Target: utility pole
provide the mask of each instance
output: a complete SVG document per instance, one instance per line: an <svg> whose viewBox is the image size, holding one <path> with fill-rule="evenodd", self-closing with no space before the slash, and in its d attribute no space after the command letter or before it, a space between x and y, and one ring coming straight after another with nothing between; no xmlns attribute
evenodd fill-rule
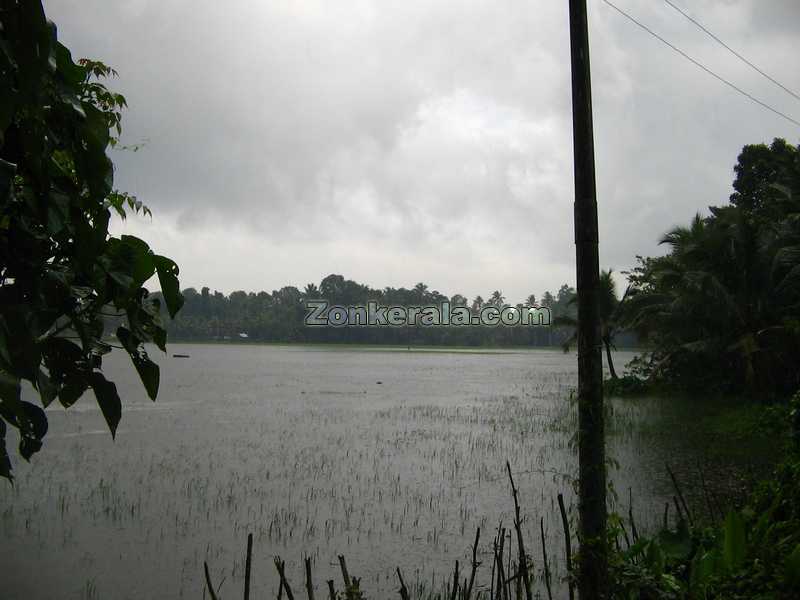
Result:
<svg viewBox="0 0 800 600"><path fill-rule="evenodd" d="M601 340L598 313L598 291L599 273L598 232L588 31L586 0L569 0L573 123L575 202L574 215L578 309L578 385L579 520L580 561L578 575L579 600L598 600L606 598L608 577L605 453Z"/></svg>

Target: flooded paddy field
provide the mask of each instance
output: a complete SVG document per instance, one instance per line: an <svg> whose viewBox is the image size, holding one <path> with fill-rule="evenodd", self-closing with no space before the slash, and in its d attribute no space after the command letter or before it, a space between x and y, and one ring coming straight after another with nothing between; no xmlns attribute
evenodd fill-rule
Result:
<svg viewBox="0 0 800 600"><path fill-rule="evenodd" d="M468 565L476 527L482 527L480 584L488 584L492 538L500 522L510 527L514 508L504 468L508 459L519 488L529 546L538 574L542 569L539 518L543 517L554 579L564 574L563 536L556 496L563 492L572 520L577 516L572 483L577 470L574 442L576 419L571 394L577 382L576 356L555 350L468 352L241 345L171 345L169 357L153 353L163 367L159 401L150 403L125 355L116 352L106 359L107 370L123 398L123 419L113 442L91 393L70 409L49 408L50 430L43 450L28 464L14 454L16 482L0 491L0 554L4 599L101 598L203 598L203 561L207 561L223 598L241 596L246 535L254 534L252 598L276 598L278 580L272 558L281 555L296 594L302 590L303 557L312 557L318 598L325 594L325 578L339 579L337 554L345 554L351 574L362 577L362 587L371 598L397 597L396 567L400 567L410 588L440 590L456 559ZM646 515L656 515L674 493L664 466L668 461L679 474L705 460L703 441L688 435L681 421L695 408L646 398L611 402L608 430L611 474L620 512L626 513L631 488L640 530L655 526ZM634 355L617 353L620 367ZM172 358L172 353L189 354L190 359ZM17 441L9 435L9 450Z"/></svg>

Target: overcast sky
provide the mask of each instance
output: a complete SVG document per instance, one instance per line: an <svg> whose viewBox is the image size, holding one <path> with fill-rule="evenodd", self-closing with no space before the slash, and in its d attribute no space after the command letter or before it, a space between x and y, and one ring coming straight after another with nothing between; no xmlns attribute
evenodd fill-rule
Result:
<svg viewBox="0 0 800 600"><path fill-rule="evenodd" d="M153 210L153 219L131 219L114 230L138 235L180 264L182 287L256 291L306 285L334 272L375 287L410 287L420 280L446 294L484 295L500 288L511 303L574 280L572 151L567 0L350 1L47 0L44 7L75 57L101 58L121 73L113 85L128 98L123 144L147 142L139 152L114 152L117 187L136 195ZM600 0L589 0L589 13L602 267L622 270L632 265L636 254L658 254L657 238L665 231L730 196L733 165L742 145L784 137L796 145L800 129L740 96L639 29ZM800 90L800 3L795 0L674 0L739 52L793 90ZM800 121L800 102L749 69L660 0L615 0L616 4L740 87Z"/></svg>

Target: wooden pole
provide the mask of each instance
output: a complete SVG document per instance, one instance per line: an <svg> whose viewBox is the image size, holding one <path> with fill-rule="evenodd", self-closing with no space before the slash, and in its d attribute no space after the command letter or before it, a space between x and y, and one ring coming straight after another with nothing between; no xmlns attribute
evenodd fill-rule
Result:
<svg viewBox="0 0 800 600"><path fill-rule="evenodd" d="M543 523L543 517L540 517L540 530L542 547L544 571L544 576L547 594L548 594L548 600L553 600L551 585L551 579L547 552L545 535Z"/></svg>
<svg viewBox="0 0 800 600"><path fill-rule="evenodd" d="M399 594L400 594L402 600L410 600L410 596L404 581L399 567L397 567L396 571L400 584ZM332 596L333 600L336 598Z"/></svg>
<svg viewBox="0 0 800 600"><path fill-rule="evenodd" d="M464 595L464 600L470 600L471 598L473 588L476 575L477 569L480 564L477 560L477 551L480 538L480 527L477 528L472 551L472 557L471 572L469 582L465 589Z"/></svg>
<svg viewBox="0 0 800 600"><path fill-rule="evenodd" d="M274 562L280 578L281 586L279 589L279 595L281 592L281 590L285 590L288 600L294 600L294 597L285 574L285 561L276 556L274 559Z"/></svg>
<svg viewBox="0 0 800 600"><path fill-rule="evenodd" d="M569 0L571 58L575 195L574 214L578 308L578 361L579 383L578 389L579 519L579 537L581 545L578 579L578 587L581 600L605 599L607 590L606 488L604 424L602 385L602 346L598 308L599 256L590 69L586 0Z"/></svg>
<svg viewBox="0 0 800 600"><path fill-rule="evenodd" d="M314 595L312 578L311 559L310 557L306 557L305 560L306 584L307 594L308 600L314 600Z"/></svg>
<svg viewBox="0 0 800 600"><path fill-rule="evenodd" d="M251 574L252 552L253 538L252 533L249 533L247 537L247 545L245 569L244 596L244 600L250 600L250 586Z"/></svg>
<svg viewBox="0 0 800 600"><path fill-rule="evenodd" d="M219 600L215 592L212 584L208 567L207 562L204 562L204 571L206 584L211 600Z"/></svg>
<svg viewBox="0 0 800 600"><path fill-rule="evenodd" d="M557 496L562 522L563 532L564 530L566 566L568 574L568 584L569 600L574 600L574 581L572 563L572 559L571 536L568 517L566 511L562 494L560 492Z"/></svg>
<svg viewBox="0 0 800 600"><path fill-rule="evenodd" d="M515 513L514 524L517 535L519 557L518 562L518 571L521 575L527 600L533 600L528 570L528 560L525 551L523 537L521 529L521 523L520 508L518 500L518 491L515 485L510 467L509 461L506 461L507 470L512 489L512 493L515 507Z"/></svg>

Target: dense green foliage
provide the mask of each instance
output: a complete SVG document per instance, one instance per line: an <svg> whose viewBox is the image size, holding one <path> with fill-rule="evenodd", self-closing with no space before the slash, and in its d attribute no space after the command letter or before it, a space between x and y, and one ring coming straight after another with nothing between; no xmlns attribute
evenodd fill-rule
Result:
<svg viewBox="0 0 800 600"><path fill-rule="evenodd" d="M107 315L115 315L121 322L115 334L131 358L151 399L158 394L159 370L145 352L143 342L153 342L163 350L167 336L160 315L160 301L143 288L146 281L157 274L170 316L181 308L177 266L170 259L154 254L145 242L131 236L111 237L108 228L112 210L124 218L126 210L149 212L136 199L113 188L113 165L107 153L121 131L121 113L126 100L97 81L115 74L100 62L84 60L75 63L66 47L57 41L55 26L46 19L40 2L3 1L1 5L0 95L0 476L11 477L11 463L4 444L7 424L19 430L21 455L27 459L40 448L48 426L43 408L21 398L21 382L26 381L37 391L44 408L57 399L67 408L91 387L113 435L121 416L121 403L114 384L102 375L102 356L112 348L104 339Z"/></svg>
<svg viewBox="0 0 800 600"><path fill-rule="evenodd" d="M541 327L407 327L401 328L383 327L311 328L304 326L305 300L325 299L332 305L361 305L370 300L389 306L431 306L449 300L452 306L467 306L475 313L485 305L502 306L507 302L501 291L494 291L485 301L480 295L471 302L459 294L448 297L420 282L412 288L394 288L374 289L338 275L328 275L319 285L309 284L302 291L294 287L285 287L272 293L235 291L228 296L204 288L198 293L193 287L183 291L186 302L180 314L168 326L171 338L186 340L210 340L241 339L238 334L245 333L250 340L278 342L340 342L353 343L450 345L455 346L558 346L571 334L571 326L560 328ZM553 315L574 318L574 288L564 284L555 296L546 291L538 302L534 294L516 306L547 306Z"/></svg>
<svg viewBox="0 0 800 600"><path fill-rule="evenodd" d="M612 534L618 543L620 537L625 539L624 546L614 556L612 563L612 577L615 587L615 598L654 599L787 600L797 598L800 590L800 446L793 440L787 442L787 459L778 466L773 477L761 483L742 510L730 510L723 516L709 498L704 520L699 524L700 516L681 513L672 527L665 523L660 533L648 538L629 538L623 518L614 518L616 526ZM792 411L800 410L800 392L792 400ZM627 529L635 532L635 524Z"/></svg>
<svg viewBox="0 0 800 600"><path fill-rule="evenodd" d="M709 217L696 216L689 226L676 228L661 239L670 249L664 257L640 259L640 265L630 273L631 293L627 303L626 323L640 332L652 348L649 376L678 386L695 389L743 392L765 396L788 396L800 383L800 371L795 367L800 353L800 150L777 138L771 145L745 146L735 167L734 191L727 206L710 208Z"/></svg>

